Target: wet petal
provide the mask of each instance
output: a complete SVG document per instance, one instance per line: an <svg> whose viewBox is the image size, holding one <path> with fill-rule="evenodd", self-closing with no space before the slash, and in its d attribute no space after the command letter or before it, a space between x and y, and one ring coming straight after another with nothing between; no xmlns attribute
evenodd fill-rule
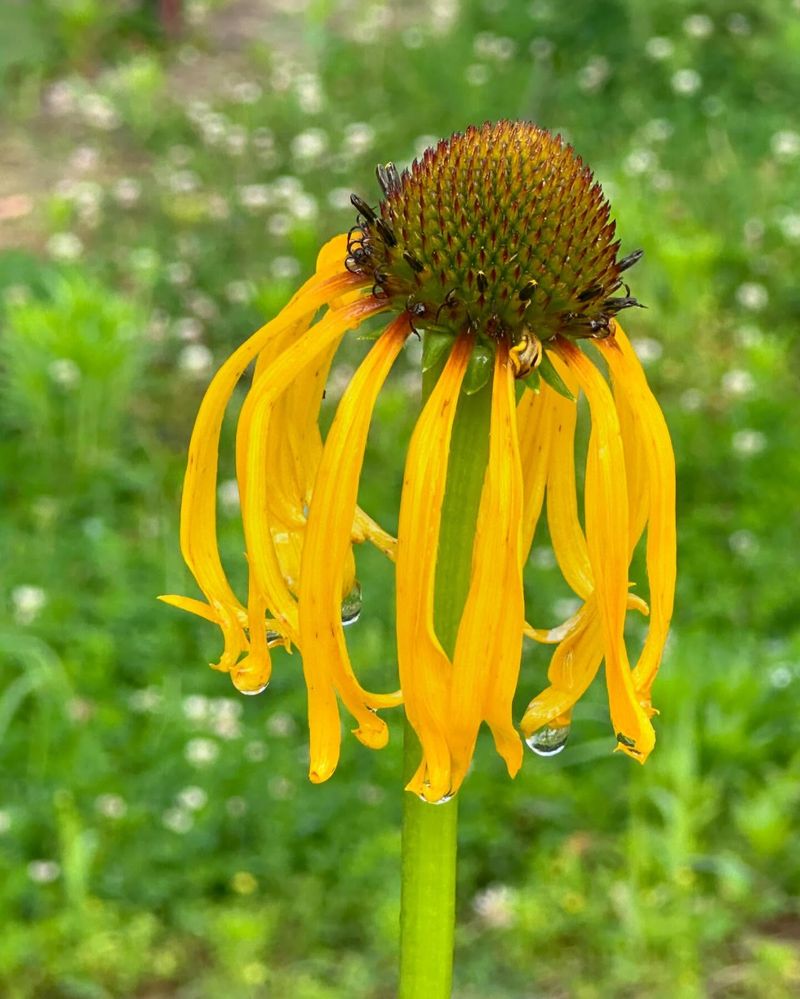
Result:
<svg viewBox="0 0 800 999"><path fill-rule="evenodd" d="M578 514L575 466L575 430L577 418L577 404L544 385L542 392L551 411L551 443L549 454L547 481L547 513L549 532L558 564L567 583L581 599L586 600L594 589L594 580L585 538ZM552 363L573 395L577 397L578 389L574 376L555 356Z"/></svg>
<svg viewBox="0 0 800 999"><path fill-rule="evenodd" d="M526 388L517 407L517 417L524 497L522 542L523 558L527 559L534 537L543 504L551 439L552 410L547 393L542 388L538 393Z"/></svg>
<svg viewBox="0 0 800 999"><path fill-rule="evenodd" d="M341 609L346 557L349 553L359 480L371 418L377 396L408 334L408 321L403 315L389 325L357 370L342 398L326 441L311 502L300 575L299 625L304 672L312 685L334 687L360 725L355 733L362 742L374 748L385 745L388 735L385 724L374 712L374 708L397 702L397 698L370 694L359 685L352 671L342 628ZM338 741L338 716L334 734L330 719L319 720L310 710L312 771L320 773L319 759L332 759L330 741L335 736Z"/></svg>
<svg viewBox="0 0 800 999"><path fill-rule="evenodd" d="M655 735L646 712L642 709L635 691L624 641L624 631L628 586L628 502L623 449L616 409L608 386L601 374L583 352L567 341L559 340L558 352L577 380L589 403L592 421L587 463L585 495L586 537L590 561L596 584L596 593L602 630L611 716L620 749L641 762L645 760L654 745Z"/></svg>
<svg viewBox="0 0 800 999"><path fill-rule="evenodd" d="M650 690L661 660L673 609L676 569L675 474L674 456L664 416L648 385L639 361L619 324L615 323L613 336L601 344L602 353L608 364L620 393L624 394L636 416L648 479L648 510L647 565L650 588L651 622L645 645L634 673L634 682L646 709L650 712Z"/></svg>
<svg viewBox="0 0 800 999"><path fill-rule="evenodd" d="M243 405L237 432L245 435L249 442L244 461L246 487L242 501L242 513L246 542L251 585L256 587L279 624L279 630L294 642L298 641L297 603L284 578L273 540L270 501L270 471L267 460L270 425L274 405L289 383L328 351L346 332L383 308L370 300L365 300L328 313L303 336L291 344L264 372L254 384Z"/></svg>
<svg viewBox="0 0 800 999"><path fill-rule="evenodd" d="M232 590L220 560L217 542L216 519L216 498L219 437L225 409L237 382L249 364L265 346L290 326L340 294L357 287L357 279L345 274L323 279L315 276L300 290L293 303L241 345L222 366L214 377L200 406L190 444L181 507L181 548L185 561L210 604L222 604L230 609L224 617L232 622L229 627L235 630L238 626L233 620L233 615L244 609ZM230 634L226 634L227 653L223 658L228 661L236 644L244 644L244 636L234 640Z"/></svg>
<svg viewBox="0 0 800 999"><path fill-rule="evenodd" d="M453 761L452 789L456 791L467 772L481 719L489 722L498 752L504 757L509 772L513 777L521 766L522 746L512 722L511 705L519 670L524 612L521 565L523 484L516 428L514 397L514 375L506 351L499 345L496 354L493 383L489 459L480 502L473 551L470 586L456 640L450 703L450 742Z"/></svg>
<svg viewBox="0 0 800 999"><path fill-rule="evenodd" d="M460 390L470 353L471 341L460 337L454 345L447 362L417 421L410 443L405 468L399 520L396 572L398 660L406 714L420 741L424 760L406 788L435 802L451 792L450 752L447 740L447 703L452 666L435 633L433 620L435 578L442 506L445 492L450 441Z"/></svg>

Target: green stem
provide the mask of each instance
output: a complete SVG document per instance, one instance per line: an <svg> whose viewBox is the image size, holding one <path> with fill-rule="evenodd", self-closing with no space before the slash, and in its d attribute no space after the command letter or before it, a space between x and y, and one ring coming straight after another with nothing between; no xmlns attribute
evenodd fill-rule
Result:
<svg viewBox="0 0 800 999"><path fill-rule="evenodd" d="M453 957L457 839L457 798L437 806L424 803L411 793L405 793L403 816L400 969L399 999L449 999L451 992ZM459 622L468 591L473 539L483 478L487 460L491 389L489 384L474 395L460 397L453 428L439 542L434 617L437 635L448 655L453 655ZM410 779L419 764L420 746L413 730L406 719L404 741L404 783ZM440 372L440 366L425 373L423 380L423 402L428 398Z"/></svg>

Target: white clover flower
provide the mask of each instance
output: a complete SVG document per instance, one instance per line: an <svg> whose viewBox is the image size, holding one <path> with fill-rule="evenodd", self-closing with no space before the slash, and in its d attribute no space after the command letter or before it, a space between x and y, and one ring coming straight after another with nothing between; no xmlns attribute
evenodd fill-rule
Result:
<svg viewBox="0 0 800 999"><path fill-rule="evenodd" d="M751 34L752 28L750 21L745 15L735 12L730 15L726 21L726 25L730 33L737 36L744 37Z"/></svg>
<svg viewBox="0 0 800 999"><path fill-rule="evenodd" d="M190 280L192 276L192 270L190 266L187 262L181 260L167 264L165 269L165 273L168 281L175 286L182 286L187 284Z"/></svg>
<svg viewBox="0 0 800 999"><path fill-rule="evenodd" d="M202 323L196 317L180 317L173 323L173 331L175 336L181 340L189 343L198 341L202 337L203 329Z"/></svg>
<svg viewBox="0 0 800 999"><path fill-rule="evenodd" d="M472 903L472 908L481 921L490 927L500 929L507 928L513 925L515 921L514 905L516 894L511 887L501 884L489 886L476 894Z"/></svg>
<svg viewBox="0 0 800 999"><path fill-rule="evenodd" d="M290 211L294 218L303 221L307 221L315 219L318 213L318 207L317 200L310 194L303 192L292 199L288 206Z"/></svg>
<svg viewBox="0 0 800 999"><path fill-rule="evenodd" d="M294 159L305 165L313 164L321 158L328 148L328 136L322 129L312 128L298 134L291 142L291 152Z"/></svg>
<svg viewBox="0 0 800 999"><path fill-rule="evenodd" d="M97 93L89 93L79 99L79 107L84 120L91 126L104 131L115 130L121 123L121 118L109 99Z"/></svg>
<svg viewBox="0 0 800 999"><path fill-rule="evenodd" d="M251 762L260 762L264 760L267 754L267 747L261 740L252 740L247 743L244 748L244 754L246 759Z"/></svg>
<svg viewBox="0 0 800 999"><path fill-rule="evenodd" d="M265 184L250 184L241 186L238 190L238 194L239 200L243 207L255 211L267 207L271 202L271 190L269 186Z"/></svg>
<svg viewBox="0 0 800 999"><path fill-rule="evenodd" d="M645 149L635 149L629 153L624 162L624 169L626 173L632 176L640 175L651 171L655 166L657 162L657 158L651 150Z"/></svg>
<svg viewBox="0 0 800 999"><path fill-rule="evenodd" d="M231 817L236 818L242 817L247 812L248 808L246 800L240 796L234 796L226 800L225 807L227 812Z"/></svg>
<svg viewBox="0 0 800 999"><path fill-rule="evenodd" d="M689 96L697 92L702 87L702 79L699 73L695 70L691 68L685 68L679 70L674 73L671 79L671 86L676 93L683 96Z"/></svg>
<svg viewBox="0 0 800 999"><path fill-rule="evenodd" d="M115 820L123 818L127 812L127 805L123 797L118 794L112 793L100 794L95 800L94 805L96 811L103 817Z"/></svg>
<svg viewBox="0 0 800 999"><path fill-rule="evenodd" d="M270 268L273 277L279 280L287 280L296 277L300 271L300 262L295 257L289 256L280 256L273 259Z"/></svg>
<svg viewBox="0 0 800 999"><path fill-rule="evenodd" d="M734 396L745 396L751 393L755 386L755 380L749 371L742 369L732 369L724 374L722 380L722 389L727 395Z"/></svg>
<svg viewBox="0 0 800 999"><path fill-rule="evenodd" d="M291 736L294 732L296 727L294 720L291 716L283 712L277 712L268 718L266 725L266 729L270 735L283 738Z"/></svg>
<svg viewBox="0 0 800 999"><path fill-rule="evenodd" d="M793 159L800 154L800 133L789 130L782 130L774 134L771 139L771 147L772 151L777 158L786 160Z"/></svg>
<svg viewBox="0 0 800 999"><path fill-rule="evenodd" d="M736 295L737 300L741 306L751 311L760 311L767 305L769 298L768 290L764 285L757 282L745 282L737 288Z"/></svg>
<svg viewBox="0 0 800 999"><path fill-rule="evenodd" d="M139 200L141 195L141 184L136 178L124 177L118 180L114 185L112 189L112 195L119 205L126 208L134 206Z"/></svg>
<svg viewBox="0 0 800 999"><path fill-rule="evenodd" d="M659 360L663 352L663 347L661 343L654 339L646 337L638 337L631 340L634 349L642 364L646 365L654 363Z"/></svg>
<svg viewBox="0 0 800 999"><path fill-rule="evenodd" d="M782 664L775 667L771 670L769 678L771 686L776 689L784 689L790 685L793 679L793 675L791 669L787 666Z"/></svg>
<svg viewBox="0 0 800 999"><path fill-rule="evenodd" d="M466 67L465 72L465 79L468 84L472 86L483 86L488 82L490 74L487 66L482 63L475 63Z"/></svg>
<svg viewBox="0 0 800 999"><path fill-rule="evenodd" d="M295 92L300 109L307 114L312 115L318 114L324 109L324 95L319 77L311 73L300 73L295 80Z"/></svg>
<svg viewBox="0 0 800 999"><path fill-rule="evenodd" d="M348 151L354 155L360 155L370 150L373 146L375 138L375 130L371 125L365 122L354 122L346 127L344 137L344 143Z"/></svg>
<svg viewBox="0 0 800 999"><path fill-rule="evenodd" d="M269 796L276 800L287 800L293 796L294 792L294 785L287 777L275 775L267 782L267 789Z"/></svg>
<svg viewBox="0 0 800 999"><path fill-rule="evenodd" d="M213 298L206 294L198 291L190 295L188 299L188 305L192 312L202 320L209 321L216 319L219 313L217 305Z"/></svg>
<svg viewBox="0 0 800 999"><path fill-rule="evenodd" d="M54 860L37 859L29 863L27 869L28 876L34 883L41 884L48 884L53 882L59 878L61 873L61 866Z"/></svg>
<svg viewBox="0 0 800 999"><path fill-rule="evenodd" d="M192 765L200 768L212 765L217 760L219 753L219 747L216 742L210 739L201 737L189 740L184 749L184 755L187 761Z"/></svg>
<svg viewBox="0 0 800 999"><path fill-rule="evenodd" d="M180 351L178 358L178 367L181 372L191 377L206 377L212 369L214 360L212 351L206 345L198 343L190 343Z"/></svg>
<svg viewBox="0 0 800 999"><path fill-rule="evenodd" d="M128 706L132 712L142 714L150 714L159 712L162 705L162 695L160 690L152 686L148 686L134 691L128 696Z"/></svg>
<svg viewBox="0 0 800 999"><path fill-rule="evenodd" d="M586 92L593 92L599 90L609 78L611 69L608 59L603 56L594 56L579 70L577 79L579 88Z"/></svg>
<svg viewBox="0 0 800 999"><path fill-rule="evenodd" d="M788 212L779 219L779 225L784 236L788 240L792 242L796 242L800 241L800 213L794 212Z"/></svg>
<svg viewBox="0 0 800 999"><path fill-rule="evenodd" d="M180 806L189 811L198 811L205 807L208 801L208 793L202 788L195 785L190 785L178 792L176 799Z"/></svg>
<svg viewBox="0 0 800 999"><path fill-rule="evenodd" d="M16 622L21 625L31 624L39 615L47 603L47 594L43 588L35 585L23 584L14 588L11 593L11 598L14 617Z"/></svg>
<svg viewBox="0 0 800 999"><path fill-rule="evenodd" d="M753 532L745 529L741 529L732 533L728 539L729 546L732 552L738 556L746 558L752 557L757 554L760 547L758 539Z"/></svg>
<svg viewBox="0 0 800 999"><path fill-rule="evenodd" d="M767 444L767 440L766 435L758 430L748 428L737 432L733 435L732 442L733 449L740 455L744 457L752 456L762 452L765 448Z"/></svg>
<svg viewBox="0 0 800 999"><path fill-rule="evenodd" d="M670 39L660 36L655 36L648 39L645 45L645 53L652 59L658 61L665 60L672 56L674 49L674 44Z"/></svg>
<svg viewBox="0 0 800 999"><path fill-rule="evenodd" d="M671 137L674 132L674 126L668 119L660 118L654 118L647 122L643 130L644 137L649 141L665 141Z"/></svg>
<svg viewBox="0 0 800 999"><path fill-rule="evenodd" d="M197 694L193 694L183 698L181 706L184 717L190 722L196 724L200 724L206 721L209 715L209 699L203 695Z"/></svg>
<svg viewBox="0 0 800 999"><path fill-rule="evenodd" d="M7 833L11 829L12 823L11 813L5 809L0 809L0 835Z"/></svg>
<svg viewBox="0 0 800 999"><path fill-rule="evenodd" d="M47 251L54 259L66 262L71 262L80 258L83 253L83 244L80 238L75 234L71 232L55 233L47 242L46 247Z"/></svg>
<svg viewBox="0 0 800 999"><path fill-rule="evenodd" d="M224 294L228 301L233 304L246 304L252 299L254 290L250 282L243 280L237 280L229 282L225 287Z"/></svg>
<svg viewBox="0 0 800 999"><path fill-rule="evenodd" d="M165 811L162 815L162 823L164 827L173 832L180 835L184 835L190 831L194 824L194 818L190 812L180 807L174 807Z"/></svg>
<svg viewBox="0 0 800 999"><path fill-rule="evenodd" d="M708 37L713 33L714 27L713 22L710 17L704 14L694 14L687 17L683 22L683 28L687 36L698 39L704 39Z"/></svg>
<svg viewBox="0 0 800 999"><path fill-rule="evenodd" d="M73 389L80 383L82 374L79 366L72 358L58 358L51 361L48 366L48 373L53 382L63 388L68 389Z"/></svg>
<svg viewBox="0 0 800 999"><path fill-rule="evenodd" d="M349 188L340 187L331 189L328 194L327 199L329 206L335 209L344 210L349 210L351 206L350 198L351 192Z"/></svg>
<svg viewBox="0 0 800 999"><path fill-rule="evenodd" d="M87 172L94 169L99 165L100 159L100 155L98 151L95 147L87 146L79 146L73 152L70 157L69 162L70 166L74 169L81 172Z"/></svg>
<svg viewBox="0 0 800 999"><path fill-rule="evenodd" d="M696 412L700 410L704 403L704 397L701 391L695 388L691 388L684 391L680 398L680 404L682 409L686 412Z"/></svg>

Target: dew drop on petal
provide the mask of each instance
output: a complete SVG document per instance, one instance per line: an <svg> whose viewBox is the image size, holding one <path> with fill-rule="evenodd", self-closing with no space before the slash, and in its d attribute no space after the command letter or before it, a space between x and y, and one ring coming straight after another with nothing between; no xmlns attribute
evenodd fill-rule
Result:
<svg viewBox="0 0 800 999"><path fill-rule="evenodd" d="M254 696L259 694L266 690L269 684L269 680L262 683L258 683L258 675L243 671L235 671L231 673L231 679L236 689L242 694L248 696Z"/></svg>
<svg viewBox="0 0 800 999"><path fill-rule="evenodd" d="M426 804L438 805L442 805L452 800L455 795L455 791L450 791L438 799L432 800L421 793L417 795L421 801ZM430 789L430 785L428 781L424 781L423 787L428 790Z"/></svg>
<svg viewBox="0 0 800 999"><path fill-rule="evenodd" d="M362 607L362 591L360 583L356 580L352 588L342 601L341 610L341 620L344 627L355 623L358 619L360 615Z"/></svg>
<svg viewBox="0 0 800 999"><path fill-rule="evenodd" d="M568 740L570 732L570 725L563 725L557 727L545 726L539 729L526 739L526 744L536 754L543 757L549 757L559 754L564 748Z"/></svg>

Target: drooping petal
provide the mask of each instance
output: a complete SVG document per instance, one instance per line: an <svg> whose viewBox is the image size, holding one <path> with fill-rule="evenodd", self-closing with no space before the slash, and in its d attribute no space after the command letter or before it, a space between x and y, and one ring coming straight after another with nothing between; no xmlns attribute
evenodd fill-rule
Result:
<svg viewBox="0 0 800 999"><path fill-rule="evenodd" d="M648 385L639 361L619 324L615 322L613 335L599 345L610 368L615 384L634 412L648 478L647 490L648 502L647 566L650 589L651 618L649 631L638 663L634 671L634 683L646 710L651 713L650 690L661 660L673 609L676 573L675 462L667 426L662 412Z"/></svg>
<svg viewBox="0 0 800 999"><path fill-rule="evenodd" d="M446 364L423 409L412 435L406 460L399 518L396 570L398 661L406 714L419 739L422 749L422 763L406 788L432 801L439 801L451 792L450 752L447 740L447 711L452 665L436 635L434 627L434 591L442 506L445 492L451 434L461 387L471 349L471 342L462 336L456 340Z"/></svg>
<svg viewBox="0 0 800 999"><path fill-rule="evenodd" d="M522 639L520 626L524 617L524 603L522 573L524 545L521 516L524 503L524 486L514 407L515 390L512 366L503 362L502 351L498 351L493 389L493 404L487 489L497 489L496 522L488 526L479 516L474 556L476 565L481 557L480 546L484 542L485 568L497 561L502 563L497 593L502 594L489 628L495 633L486 667L486 683L484 717L492 732L497 750L505 761L510 775L515 776L521 764L522 746L513 722L513 700L519 676ZM493 552L492 533L501 544ZM454 677L457 683L458 660ZM486 538L481 538L486 527Z"/></svg>
<svg viewBox="0 0 800 999"><path fill-rule="evenodd" d="M549 397L542 387L538 393L526 388L517 406L517 419L524 494L522 542L523 559L527 559L534 537L543 504L551 440L552 408L548 405Z"/></svg>
<svg viewBox="0 0 800 999"><path fill-rule="evenodd" d="M557 349L562 359L577 380L589 403L592 424L587 463L585 494L586 539L594 579L603 638L610 709L619 748L642 763L654 746L655 735L648 716L640 704L635 690L624 641L624 626L628 594L629 540L628 502L623 449L618 418L610 390L602 375L582 351L568 341L559 339Z"/></svg>
<svg viewBox="0 0 800 999"><path fill-rule="evenodd" d="M515 422L514 373L502 344L496 350L492 397L489 458L480 502L473 548L470 585L456 640L451 688L449 735L453 764L452 789L458 789L469 767L479 726L483 718L489 722L498 752L504 758L510 775L515 775L521 765L522 746L512 722L511 701L519 672L524 611L521 558L523 484Z"/></svg>
<svg viewBox="0 0 800 999"><path fill-rule="evenodd" d="M232 590L220 560L217 542L216 517L216 499L219 437L225 410L237 382L249 364L270 341L296 322L336 297L358 287L360 282L351 275L342 273L323 279L317 276L309 280L290 305L241 345L222 366L214 377L201 404L190 443L181 507L181 549L186 563L211 606L217 611L224 634L226 647L220 665L226 669L231 667L247 643L236 615L244 609Z"/></svg>
<svg viewBox="0 0 800 999"><path fill-rule="evenodd" d="M335 689L360 725L355 733L362 742L376 749L385 744L387 737L386 725L374 712L377 707L399 703L397 695L380 696L367 693L355 679L347 651L340 617L346 557L349 551L359 480L373 408L378 394L409 332L407 317L401 316L389 325L356 372L342 398L324 447L311 500L300 574L299 609L300 644L309 692L309 715L311 735L311 780L320 781L331 775L338 759L339 739L338 711L335 726L327 710L317 711L318 692L324 689L327 703Z"/></svg>
<svg viewBox="0 0 800 999"><path fill-rule="evenodd" d="M244 462L244 479L246 486L242 500L242 513L247 549L251 588L256 587L278 623L279 630L295 644L298 640L297 603L283 575L273 539L270 502L270 470L267 463L270 435L270 426L274 405L290 382L326 354L332 345L338 342L347 330L357 326L366 318L381 311L385 307L372 300L354 302L338 310L331 310L305 334L291 344L263 373L253 385L242 408L237 429L248 441Z"/></svg>
<svg viewBox="0 0 800 999"><path fill-rule="evenodd" d="M548 386L542 386L542 392L551 411L551 434L547 478L547 519L553 550L562 573L568 584L581 599L587 600L594 588L594 580L585 538L578 514L575 467L575 432L577 417L577 404L556 392ZM577 396L578 389L573 376L556 356L551 358L558 372L573 395Z"/></svg>
<svg viewBox="0 0 800 999"><path fill-rule="evenodd" d="M549 686L528 704L520 725L526 739L543 726L553 724L563 715L567 715L591 684L599 668L604 653L602 632L596 596L593 594L574 616L557 629L553 629L546 638L536 640L558 643L548 669ZM647 605L639 598L629 593L628 608L647 614Z"/></svg>

